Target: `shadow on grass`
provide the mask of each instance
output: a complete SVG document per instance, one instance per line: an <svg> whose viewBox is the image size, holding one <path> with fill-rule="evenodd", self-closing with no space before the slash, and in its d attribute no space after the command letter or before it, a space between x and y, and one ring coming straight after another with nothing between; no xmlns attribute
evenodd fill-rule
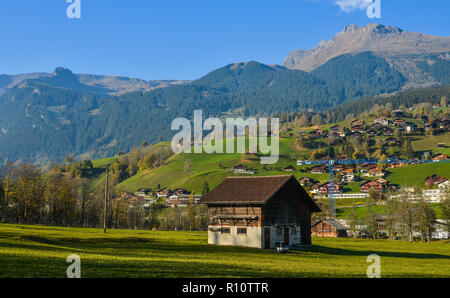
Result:
<svg viewBox="0 0 450 298"><path fill-rule="evenodd" d="M439 254L419 253L414 253L392 252L387 251L365 250L353 250L314 245L306 248L301 251L294 251L293 253L301 254L303 251L320 253L333 255L352 256L367 256L371 254L376 254L380 256L388 257L401 258L429 259L450 259L450 256L446 255Z"/></svg>

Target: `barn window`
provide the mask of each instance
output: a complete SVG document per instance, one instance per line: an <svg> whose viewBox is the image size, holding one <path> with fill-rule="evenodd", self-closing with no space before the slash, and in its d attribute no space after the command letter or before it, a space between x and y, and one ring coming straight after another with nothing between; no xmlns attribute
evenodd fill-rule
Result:
<svg viewBox="0 0 450 298"><path fill-rule="evenodd" d="M230 228L221 228L221 234L230 234Z"/></svg>
<svg viewBox="0 0 450 298"><path fill-rule="evenodd" d="M247 235L247 228L238 228L237 230L237 234L240 235Z"/></svg>

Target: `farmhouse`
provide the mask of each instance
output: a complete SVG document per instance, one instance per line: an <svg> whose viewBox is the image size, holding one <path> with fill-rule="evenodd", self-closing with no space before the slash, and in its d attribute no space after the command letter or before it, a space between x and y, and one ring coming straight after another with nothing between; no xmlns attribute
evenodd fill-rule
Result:
<svg viewBox="0 0 450 298"><path fill-rule="evenodd" d="M164 188L159 190L156 192L157 197L159 198L163 197L167 197L171 195L172 193L172 191L168 188Z"/></svg>
<svg viewBox="0 0 450 298"><path fill-rule="evenodd" d="M365 124L365 121L360 119L357 119L351 122L352 127L353 126L361 126Z"/></svg>
<svg viewBox="0 0 450 298"><path fill-rule="evenodd" d="M294 166L290 165L284 168L285 173L286 172L292 172L296 170L296 168Z"/></svg>
<svg viewBox="0 0 450 298"><path fill-rule="evenodd" d="M406 121L405 120L401 118L396 118L398 119L394 119L393 122L394 126L402 126L402 127L406 125Z"/></svg>
<svg viewBox="0 0 450 298"><path fill-rule="evenodd" d="M303 177L299 179L300 184L303 186L308 186L314 184L315 184L315 180L313 178L309 177Z"/></svg>
<svg viewBox="0 0 450 298"><path fill-rule="evenodd" d="M434 185L439 185L448 181L449 180L445 177L443 177L438 175L434 175L430 177L427 177L425 180L425 186L427 187L431 187Z"/></svg>
<svg viewBox="0 0 450 298"><path fill-rule="evenodd" d="M247 166L245 165L240 164L238 165L234 165L233 168L234 173L244 173L248 171Z"/></svg>
<svg viewBox="0 0 450 298"><path fill-rule="evenodd" d="M352 173L345 173L342 177L341 181L344 183L354 182L359 180L359 177Z"/></svg>
<svg viewBox="0 0 450 298"><path fill-rule="evenodd" d="M141 197L146 197L150 195L152 191L153 190L149 189L143 188L144 189L139 189L135 194L136 196Z"/></svg>
<svg viewBox="0 0 450 298"><path fill-rule="evenodd" d="M347 237L348 233L347 232L349 229L336 220L332 219L323 219L314 224L311 229L312 235L312 236L323 237L329 237L340 238Z"/></svg>
<svg viewBox="0 0 450 298"><path fill-rule="evenodd" d="M385 126L387 126L391 124L392 123L389 119L388 121L385 117L378 117L380 118L375 118L373 121L374 124L379 124Z"/></svg>
<svg viewBox="0 0 450 298"><path fill-rule="evenodd" d="M328 171L326 166L316 166L308 170L308 173L317 174L323 174L328 172L326 171Z"/></svg>
<svg viewBox="0 0 450 298"><path fill-rule="evenodd" d="M319 186L319 192L322 194L327 194L331 192L334 193L341 193L342 191L342 186L338 184L334 183L333 187L331 187L331 183L329 182L327 182Z"/></svg>
<svg viewBox="0 0 450 298"><path fill-rule="evenodd" d="M370 180L372 181L368 181L360 185L360 192L363 193L368 193L372 190L379 191L384 191L386 184L385 185L382 181L374 180Z"/></svg>
<svg viewBox="0 0 450 298"><path fill-rule="evenodd" d="M249 177L230 177L202 198L200 202L208 205L208 243L219 245L233 245L262 248L274 248L282 244L290 246L311 244L311 212L320 212L320 209L301 186L293 175L287 176Z"/></svg>

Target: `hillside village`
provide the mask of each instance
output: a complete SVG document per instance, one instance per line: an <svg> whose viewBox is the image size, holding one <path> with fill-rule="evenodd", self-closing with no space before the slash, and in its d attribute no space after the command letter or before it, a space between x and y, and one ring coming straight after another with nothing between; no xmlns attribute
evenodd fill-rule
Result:
<svg viewBox="0 0 450 298"><path fill-rule="evenodd" d="M370 213L371 208L375 208L379 231L378 235L388 235L383 229L389 200L406 197L412 202L425 201L436 213L439 219L443 216L441 205L448 201L450 170L449 166L450 144L449 110L446 97L441 95L438 100L433 98L433 104L423 101L408 107L400 105L394 109L390 102L384 105L375 104L368 110L356 115L351 114L351 106L339 111L348 116L340 122L332 122L334 112L325 113L305 112L276 115L281 121L279 162L273 165L260 165L261 154L240 153L228 154L173 154L169 141L151 145L144 141L129 152L119 152L113 157L97 160L77 160L69 154L64 162L56 165L43 177L39 170L28 164L14 166L10 164L11 171L5 175L6 181L3 185L17 188L7 196L11 198L17 197L23 186L18 179L10 181L8 177L19 177L25 173L40 183L44 190L35 189L42 198L37 204L43 211L36 211L34 219L25 219L24 215L18 217L21 222L36 221L54 225L68 225L98 227L103 215L102 207L105 196L106 176L104 171L108 170L107 195L108 199L107 220L108 226L119 228L175 230L207 230L207 209L201 202L203 197L213 190L229 177L249 177L293 175L323 211L313 215L313 222L330 219L330 192L334 196L336 203L336 215L339 222L350 229L354 211L357 215L360 229L355 235L368 238L366 231L368 224L361 224ZM335 164L333 168L334 184L331 188L329 160L357 160L352 164ZM9 206L11 214L21 214L24 210L13 204ZM57 205L57 197L75 194L70 198L63 200L64 204ZM405 93L398 97L401 103L409 100L409 93ZM440 232L432 237L446 237L445 232ZM372 160L382 160L376 164ZM408 161L403 163L396 160Z"/></svg>

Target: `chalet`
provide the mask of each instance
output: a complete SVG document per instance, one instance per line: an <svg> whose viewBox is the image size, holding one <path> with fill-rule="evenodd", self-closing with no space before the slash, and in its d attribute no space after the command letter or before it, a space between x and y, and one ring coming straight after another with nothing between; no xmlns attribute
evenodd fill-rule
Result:
<svg viewBox="0 0 450 298"><path fill-rule="evenodd" d="M165 205L168 207L185 207L189 205L191 201L191 197L193 200L193 204L198 204L201 199L202 195L182 194L173 194L166 200Z"/></svg>
<svg viewBox="0 0 450 298"><path fill-rule="evenodd" d="M396 118L398 119L394 119L393 122L394 126L398 126L403 127L406 125L406 121L405 120L401 118Z"/></svg>
<svg viewBox="0 0 450 298"><path fill-rule="evenodd" d="M334 171L339 172L341 172L346 166L341 164L337 164L339 165L336 165L333 167Z"/></svg>
<svg viewBox="0 0 450 298"><path fill-rule="evenodd" d="M375 180L370 180L372 181L368 181L360 185L360 192L363 193L368 193L372 190L380 191L384 191L385 187L385 184L384 184L379 181Z"/></svg>
<svg viewBox="0 0 450 298"><path fill-rule="evenodd" d="M167 188L165 188L158 190L156 193L156 194L158 198L167 197L171 195L172 193L172 191L171 190Z"/></svg>
<svg viewBox="0 0 450 298"><path fill-rule="evenodd" d="M367 172L362 175L365 177L383 177L385 174L382 168L378 167L374 167L376 168L371 168L367 170Z"/></svg>
<svg viewBox="0 0 450 298"><path fill-rule="evenodd" d="M310 192L313 194L318 194L319 192L319 184L314 183L314 185L313 183L310 187Z"/></svg>
<svg viewBox="0 0 450 298"><path fill-rule="evenodd" d="M391 121L386 119L385 117L378 117L380 118L375 118L373 121L374 124L379 124L385 126L387 126L391 124Z"/></svg>
<svg viewBox="0 0 450 298"><path fill-rule="evenodd" d="M340 131L340 126L339 125L335 125L331 127L330 128L331 131L336 131L336 132Z"/></svg>
<svg viewBox="0 0 450 298"><path fill-rule="evenodd" d="M324 219L319 221L312 225L311 230L312 236L321 237L325 237L344 238L348 236L348 228L336 220L334 219Z"/></svg>
<svg viewBox="0 0 450 298"><path fill-rule="evenodd" d="M286 167L283 169L285 172L292 172L296 170L296 168L294 166L290 165Z"/></svg>
<svg viewBox="0 0 450 298"><path fill-rule="evenodd" d="M134 204L141 203L144 201L143 197L139 196L136 196L135 194L127 192L122 192L120 196L121 199L126 201L130 204Z"/></svg>
<svg viewBox="0 0 450 298"><path fill-rule="evenodd" d="M428 124L424 126L425 131L432 131L435 127L434 128L432 124Z"/></svg>
<svg viewBox="0 0 450 298"><path fill-rule="evenodd" d="M127 192L123 192L120 194L120 198L127 201L134 199L136 199L136 195L132 193Z"/></svg>
<svg viewBox="0 0 450 298"><path fill-rule="evenodd" d="M440 181L437 183L435 184L437 184L439 189L448 189L450 186L450 180L446 179L447 180Z"/></svg>
<svg viewBox="0 0 450 298"><path fill-rule="evenodd" d="M238 164L240 165L237 165L233 166L233 169L234 173L243 173L248 172L248 169L246 165Z"/></svg>
<svg viewBox="0 0 450 298"><path fill-rule="evenodd" d="M314 130L308 133L308 137L311 139L315 139L320 138L324 136L324 131L320 129L315 129L317 130Z"/></svg>
<svg viewBox="0 0 450 298"><path fill-rule="evenodd" d="M191 193L185 189L181 188L178 188L174 190L173 191L172 193L176 195L188 195Z"/></svg>
<svg viewBox="0 0 450 298"><path fill-rule="evenodd" d="M303 177L299 179L299 183L303 186L309 186L315 184L316 182L313 178L309 177Z"/></svg>
<svg viewBox="0 0 450 298"><path fill-rule="evenodd" d="M355 125L351 127L351 131L354 133L355 132L363 132L364 130L364 126L360 125Z"/></svg>
<svg viewBox="0 0 450 298"><path fill-rule="evenodd" d="M440 129L448 131L449 129L450 131L450 120L445 120L441 121L439 128L440 126Z"/></svg>
<svg viewBox="0 0 450 298"><path fill-rule="evenodd" d="M364 120L357 119L351 122L351 126L362 126L366 123L365 122Z"/></svg>
<svg viewBox="0 0 450 298"><path fill-rule="evenodd" d="M376 181L383 184L383 185L387 186L389 183L389 181L385 179L381 178L377 178L373 180Z"/></svg>
<svg viewBox="0 0 450 298"><path fill-rule="evenodd" d="M438 185L444 182L448 181L448 179L444 177L438 175L434 175L430 177L427 177L425 180L425 186L427 187L431 187L435 185Z"/></svg>
<svg viewBox="0 0 450 298"><path fill-rule="evenodd" d="M165 206L174 208L179 207L186 207L188 206L188 202L174 199L169 198L165 203Z"/></svg>
<svg viewBox="0 0 450 298"><path fill-rule="evenodd" d="M129 202L127 203L134 204L138 204L139 202L139 204L144 202L144 198L142 197L134 196L132 197L127 200Z"/></svg>
<svg viewBox="0 0 450 298"><path fill-rule="evenodd" d="M297 181L293 175L288 176L250 177L230 177L202 198L201 203L208 205L208 243L219 245L234 245L261 248L274 248L282 244L288 246L311 245L311 213L322 211Z"/></svg>
<svg viewBox="0 0 450 298"><path fill-rule="evenodd" d="M360 164L358 167L360 172L362 173L366 173L370 170L378 167L374 164Z"/></svg>
<svg viewBox="0 0 450 298"><path fill-rule="evenodd" d="M447 160L448 158L448 156L444 154L439 154L435 156L431 159L434 161L438 161Z"/></svg>
<svg viewBox="0 0 450 298"><path fill-rule="evenodd" d="M316 166L308 170L308 173L317 174L323 174L327 173L327 167L325 166Z"/></svg>
<svg viewBox="0 0 450 298"><path fill-rule="evenodd" d="M347 173L343 175L341 180L343 183L347 183L354 182L359 180L359 177L352 173Z"/></svg>
<svg viewBox="0 0 450 298"><path fill-rule="evenodd" d="M377 123L372 123L370 127L372 130L377 130L377 131L381 129L383 126L381 124Z"/></svg>
<svg viewBox="0 0 450 298"><path fill-rule="evenodd" d="M333 131L329 134L328 138L331 144L336 144L341 142L342 140L343 142L343 138L342 134ZM345 138L345 133L344 136Z"/></svg>
<svg viewBox="0 0 450 298"><path fill-rule="evenodd" d="M152 192L152 190L150 189L143 188L145 189L140 189L134 194L137 196L141 197L145 197L149 196Z"/></svg>
<svg viewBox="0 0 450 298"><path fill-rule="evenodd" d="M354 173L354 169L350 167L346 168L345 168L340 171L341 173L345 175L346 174L352 174Z"/></svg>
<svg viewBox="0 0 450 298"><path fill-rule="evenodd" d="M328 194L331 192L335 194L340 193L342 192L342 188L340 184L334 183L334 187L331 187L331 183L329 182L327 182L319 186L319 193L324 194Z"/></svg>

